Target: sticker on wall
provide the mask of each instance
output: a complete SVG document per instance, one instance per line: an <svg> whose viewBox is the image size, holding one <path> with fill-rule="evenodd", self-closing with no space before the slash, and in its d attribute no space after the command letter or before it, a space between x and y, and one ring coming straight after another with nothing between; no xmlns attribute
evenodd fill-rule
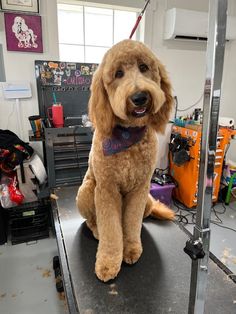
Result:
<svg viewBox="0 0 236 314"><path fill-rule="evenodd" d="M90 85L91 85L92 75L81 74L81 69L83 66L84 72L82 73L89 73L86 71L93 71L97 68L98 64L82 63L77 63L49 61L42 61L38 60L40 61L36 61L36 65L35 67L37 78L40 79L41 84L49 86L54 86L55 91L89 91Z"/></svg>
<svg viewBox="0 0 236 314"><path fill-rule="evenodd" d="M67 77L70 77L71 73L71 69L67 67L65 69L65 73Z"/></svg>
<svg viewBox="0 0 236 314"><path fill-rule="evenodd" d="M41 16L23 14L5 13L4 15L5 25L5 29L7 46L7 50L10 51L33 52L40 53L43 53L42 32Z"/></svg>
<svg viewBox="0 0 236 314"><path fill-rule="evenodd" d="M62 71L59 67L53 70L54 78L54 84L57 85L61 85L62 79L62 77L64 73L64 71Z"/></svg>
<svg viewBox="0 0 236 314"><path fill-rule="evenodd" d="M90 75L93 75L96 70L98 66L98 64L92 64L90 71Z"/></svg>
<svg viewBox="0 0 236 314"><path fill-rule="evenodd" d="M60 64L60 68L63 70L64 68L65 70L66 64L65 62L61 62Z"/></svg>
<svg viewBox="0 0 236 314"><path fill-rule="evenodd" d="M48 82L46 81L52 78L53 74L50 69L50 68L47 63L46 61L40 68L41 78L44 83Z"/></svg>
<svg viewBox="0 0 236 314"><path fill-rule="evenodd" d="M48 65L50 68L57 69L58 67L58 63L53 62L49 62Z"/></svg>
<svg viewBox="0 0 236 314"><path fill-rule="evenodd" d="M90 75L90 70L89 66L85 65L83 66L81 66L81 74L84 75Z"/></svg>
<svg viewBox="0 0 236 314"><path fill-rule="evenodd" d="M66 65L68 69L72 70L76 70L76 63L67 63L67 65Z"/></svg>

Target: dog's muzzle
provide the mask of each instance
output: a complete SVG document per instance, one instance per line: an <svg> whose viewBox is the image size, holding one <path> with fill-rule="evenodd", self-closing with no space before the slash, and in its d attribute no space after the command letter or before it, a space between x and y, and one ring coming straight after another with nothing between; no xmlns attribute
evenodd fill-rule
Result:
<svg viewBox="0 0 236 314"><path fill-rule="evenodd" d="M132 95L130 98L131 101L134 106L134 108L132 112L132 115L136 117L142 117L146 114L148 110L147 105L149 101L150 97L148 93L144 91L140 91L142 92L138 92Z"/></svg>

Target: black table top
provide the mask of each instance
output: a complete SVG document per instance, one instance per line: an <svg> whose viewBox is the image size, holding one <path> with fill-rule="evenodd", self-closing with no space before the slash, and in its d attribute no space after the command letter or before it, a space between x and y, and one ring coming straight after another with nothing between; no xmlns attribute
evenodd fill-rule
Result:
<svg viewBox="0 0 236 314"><path fill-rule="evenodd" d="M55 191L59 198L57 202L58 212L65 253L68 265L70 282L73 290L75 303L80 313L89 314L104 314L108 313L121 314L172 313L181 314L188 313L188 308L191 265L191 259L182 251L188 236L173 222L162 222L151 219L146 219L143 224L142 233L143 253L137 264L130 266L123 263L120 273L116 279L108 283L103 283L96 278L94 271L96 251L98 242L94 238L86 226L76 207L75 198L77 191L77 187L66 187ZM229 314L236 313L236 286L214 262L210 261L208 286L205 313L210 314Z"/></svg>

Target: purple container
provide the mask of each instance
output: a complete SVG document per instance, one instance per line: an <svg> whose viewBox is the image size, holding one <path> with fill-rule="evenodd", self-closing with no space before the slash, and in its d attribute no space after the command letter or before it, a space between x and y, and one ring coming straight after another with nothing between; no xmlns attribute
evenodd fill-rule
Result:
<svg viewBox="0 0 236 314"><path fill-rule="evenodd" d="M172 195L172 191L175 186L173 183L163 185L163 186L156 183L151 183L150 192L150 193L156 200L160 200L160 201L168 206L171 204Z"/></svg>

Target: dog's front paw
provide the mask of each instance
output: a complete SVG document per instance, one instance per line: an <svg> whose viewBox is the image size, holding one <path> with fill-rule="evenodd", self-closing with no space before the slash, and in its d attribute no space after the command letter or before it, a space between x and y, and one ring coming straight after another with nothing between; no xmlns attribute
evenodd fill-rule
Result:
<svg viewBox="0 0 236 314"><path fill-rule="evenodd" d="M128 264L133 264L137 262L140 257L142 253L142 244L138 242L132 243L134 242L128 242L124 244L123 261L127 263Z"/></svg>
<svg viewBox="0 0 236 314"><path fill-rule="evenodd" d="M98 278L102 281L106 282L110 280L115 278L118 274L120 270L122 259L119 257L114 257L107 255L102 255L104 256L97 257L97 258L95 266L95 272Z"/></svg>

